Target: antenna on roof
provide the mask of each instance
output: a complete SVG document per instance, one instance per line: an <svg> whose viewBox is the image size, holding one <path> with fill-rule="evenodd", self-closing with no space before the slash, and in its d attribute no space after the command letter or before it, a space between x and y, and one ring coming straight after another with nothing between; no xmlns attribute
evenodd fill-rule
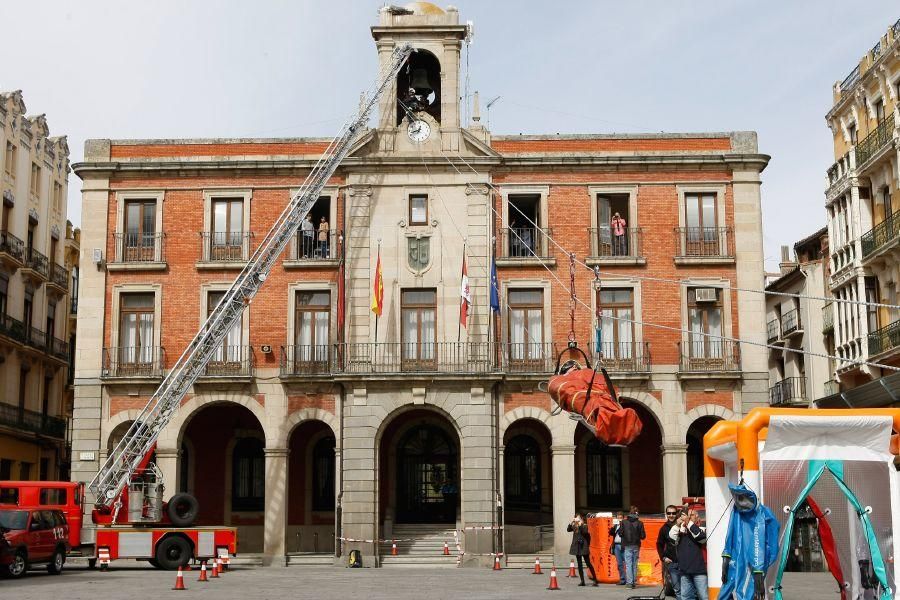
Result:
<svg viewBox="0 0 900 600"><path fill-rule="evenodd" d="M492 106L502 97L498 95L486 104L487 116L487 127L490 131L490 111Z"/></svg>

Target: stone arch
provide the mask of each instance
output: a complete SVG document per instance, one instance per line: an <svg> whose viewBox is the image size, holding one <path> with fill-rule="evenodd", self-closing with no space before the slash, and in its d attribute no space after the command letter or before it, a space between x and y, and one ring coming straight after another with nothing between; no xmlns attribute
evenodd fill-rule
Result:
<svg viewBox="0 0 900 600"><path fill-rule="evenodd" d="M134 422L141 413L141 409L127 409L119 412L107 419L103 425L103 431L102 435L103 441L101 445L101 451L105 453L108 452L109 444L111 437L118 427L127 422Z"/></svg>
<svg viewBox="0 0 900 600"><path fill-rule="evenodd" d="M714 404L702 404L681 415L679 420L680 422L682 435L685 435L692 424L697 420L706 416L712 416L724 420L735 421L740 420L740 416L735 413L731 410L722 406Z"/></svg>
<svg viewBox="0 0 900 600"><path fill-rule="evenodd" d="M338 439L338 423L334 414L319 408L303 408L290 414L283 424L277 438L277 447L286 447L296 427L308 421L320 421L327 425L334 435L336 440Z"/></svg>
<svg viewBox="0 0 900 600"><path fill-rule="evenodd" d="M451 424L454 432L461 444L463 436L460 426L454 415L447 411L443 408L434 404L403 404L393 409L382 418L374 437L376 450L380 446L384 432L398 417L407 412L420 411L432 412L441 417Z"/></svg>
<svg viewBox="0 0 900 600"><path fill-rule="evenodd" d="M227 392L220 396L196 395L182 405L160 437L159 446L178 448L186 430L193 418L205 408L219 404L237 404L247 409L253 414L264 434L266 448L272 448L277 441L279 433L266 426L268 422L264 408L255 398L247 395Z"/></svg>
<svg viewBox="0 0 900 600"><path fill-rule="evenodd" d="M703 436L714 424L724 418L723 413L732 413L723 407L712 405L703 405L691 410L685 417L692 417L688 421L688 426L683 429L684 433L682 441L685 445L686 450L685 465L685 476L687 484L687 492L689 496L703 496L704 486L703 461Z"/></svg>
<svg viewBox="0 0 900 600"><path fill-rule="evenodd" d="M624 403L633 402L642 406L648 410L654 418L664 438L666 434L665 421L661 401L654 396L646 392L638 391L628 391L624 392L620 391L619 396L620 402Z"/></svg>

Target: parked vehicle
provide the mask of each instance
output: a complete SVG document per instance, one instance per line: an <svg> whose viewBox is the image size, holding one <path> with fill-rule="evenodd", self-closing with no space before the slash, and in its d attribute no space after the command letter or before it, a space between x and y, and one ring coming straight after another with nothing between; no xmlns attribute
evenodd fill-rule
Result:
<svg viewBox="0 0 900 600"><path fill-rule="evenodd" d="M66 561L66 555L72 549L69 540L69 525L62 511L56 510L18 509L0 509L0 536L3 540L0 550L0 575L13 578L23 577L31 565L46 564L48 572L52 574L60 574Z"/></svg>

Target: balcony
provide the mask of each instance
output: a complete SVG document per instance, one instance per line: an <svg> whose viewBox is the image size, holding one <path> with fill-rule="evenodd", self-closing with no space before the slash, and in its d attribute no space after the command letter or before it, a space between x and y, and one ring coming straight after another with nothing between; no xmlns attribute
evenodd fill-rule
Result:
<svg viewBox="0 0 900 600"><path fill-rule="evenodd" d="M109 270L161 270L166 269L164 249L165 233L113 233L115 246L113 261L107 265Z"/></svg>
<svg viewBox="0 0 900 600"><path fill-rule="evenodd" d="M165 355L164 348L147 346L145 347L118 347L104 348L102 354L102 364L101 377L107 378L149 379L161 378L163 374Z"/></svg>
<svg viewBox="0 0 900 600"><path fill-rule="evenodd" d="M681 360L678 377L683 378L735 378L740 377L741 370L740 349L739 344L731 341L708 339L699 339L686 343L679 343Z"/></svg>
<svg viewBox="0 0 900 600"><path fill-rule="evenodd" d="M549 249L549 238L552 234L552 230L548 228L520 227L513 228L501 228L500 233L500 240L499 257L496 262L497 266L507 266L529 264L542 265L552 265L556 262L551 257Z"/></svg>
<svg viewBox="0 0 900 600"><path fill-rule="evenodd" d="M488 342L437 342L433 343L350 343L338 345L335 351L339 369L344 374L378 374L382 375L420 373L439 374L485 374L495 371L496 357L493 351L495 345ZM322 354L319 347L310 349L321 353L311 355L317 365L321 365L328 357ZM297 370L295 359L293 368ZM294 350L296 359L297 346Z"/></svg>
<svg viewBox="0 0 900 600"><path fill-rule="evenodd" d="M343 345L321 344L323 345L296 345L281 347L280 366L280 377L285 378L327 376L338 369L339 362L337 356L342 356Z"/></svg>
<svg viewBox="0 0 900 600"><path fill-rule="evenodd" d="M610 228L593 228L589 229L591 244L591 253L586 262L589 266L599 265L622 264L646 264L646 260L643 254L642 239L642 229L638 227L625 228L624 236L614 236Z"/></svg>
<svg viewBox="0 0 900 600"><path fill-rule="evenodd" d="M296 237L290 248L288 257L284 263L285 268L300 268L331 267L335 266L340 262L341 252L341 247L343 243L343 232L339 230L329 230L326 236L328 240L320 240L318 232L313 232L312 236L304 235L303 232L298 232Z"/></svg>
<svg viewBox="0 0 900 600"><path fill-rule="evenodd" d="M0 262L10 270L14 270L24 265L25 261L25 246L22 240L6 231L0 231Z"/></svg>
<svg viewBox="0 0 900 600"><path fill-rule="evenodd" d="M793 309L782 314L782 336L786 339L791 337L795 334L803 333L799 309Z"/></svg>
<svg viewBox="0 0 900 600"><path fill-rule="evenodd" d="M735 258L732 228L728 227L680 227L675 229L676 243L676 249L675 264L683 264L732 263Z"/></svg>
<svg viewBox="0 0 900 600"><path fill-rule="evenodd" d="M850 177L855 171L856 160L855 150L852 148L839 159L828 169L826 182L827 186L826 197L826 202L830 202L836 199L840 195L844 193L849 184Z"/></svg>
<svg viewBox="0 0 900 600"><path fill-rule="evenodd" d="M225 345L219 347L205 367L198 382L204 379L219 383L225 380L248 380L253 376L255 369L255 358L253 346Z"/></svg>
<svg viewBox="0 0 900 600"><path fill-rule="evenodd" d="M786 407L809 406L809 401L806 396L806 380L805 376L785 378L769 388L769 401L771 406L776 407Z"/></svg>
<svg viewBox="0 0 900 600"><path fill-rule="evenodd" d="M5 315L0 315L0 335L20 344L24 344L26 336L26 327L23 322L4 314Z"/></svg>
<svg viewBox="0 0 900 600"><path fill-rule="evenodd" d="M253 236L251 232L200 232L201 242L201 257L198 268L242 268L248 259L250 252L250 241Z"/></svg>
<svg viewBox="0 0 900 600"><path fill-rule="evenodd" d="M25 330L25 341L26 346L30 347L42 353L50 353L50 348L47 333L40 330L34 327L27 327Z"/></svg>
<svg viewBox="0 0 900 600"><path fill-rule="evenodd" d="M0 426L7 426L19 431L25 431L61 440L65 438L66 428L66 420L26 409L0 401Z"/></svg>
<svg viewBox="0 0 900 600"><path fill-rule="evenodd" d="M900 348L900 319L869 334L868 337L868 353L870 358Z"/></svg>
<svg viewBox="0 0 900 600"><path fill-rule="evenodd" d="M877 225L871 230L861 236L862 260L864 262L897 246L900 239L900 213L894 213Z"/></svg>
<svg viewBox="0 0 900 600"><path fill-rule="evenodd" d="M613 378L636 378L649 377L651 369L651 357L648 342L601 342L599 364L604 367Z"/></svg>
<svg viewBox="0 0 900 600"><path fill-rule="evenodd" d="M834 321L833 302L827 302L822 309L822 320L823 324L822 329L822 334L830 334L834 329Z"/></svg>
<svg viewBox="0 0 900 600"><path fill-rule="evenodd" d="M58 339L54 336L48 336L49 345L48 346L48 352L53 356L63 361L69 362L69 345L66 341Z"/></svg>
<svg viewBox="0 0 900 600"><path fill-rule="evenodd" d="M781 337L781 325L779 319L774 319L767 322L767 342L771 344L778 341Z"/></svg>
<svg viewBox="0 0 900 600"><path fill-rule="evenodd" d="M36 287L49 279L49 261L47 256L35 249L26 247L25 250L25 257L24 266L20 269L23 279L30 280Z"/></svg>
<svg viewBox="0 0 900 600"><path fill-rule="evenodd" d="M824 382L824 396L830 396L836 394L840 392L840 387L837 381L832 379Z"/></svg>
<svg viewBox="0 0 900 600"><path fill-rule="evenodd" d="M50 263L49 275L48 291L55 293L58 296L63 296L68 292L69 272L62 266L54 262Z"/></svg>
<svg viewBox="0 0 900 600"><path fill-rule="evenodd" d="M840 88L841 92L846 92L851 89L856 85L860 79L860 68L858 64L844 79L840 84Z"/></svg>
<svg viewBox="0 0 900 600"><path fill-rule="evenodd" d="M893 141L894 123L894 114L890 113L885 119L878 123L877 127L860 142L856 145L856 163L860 169L869 161L875 157L880 151Z"/></svg>

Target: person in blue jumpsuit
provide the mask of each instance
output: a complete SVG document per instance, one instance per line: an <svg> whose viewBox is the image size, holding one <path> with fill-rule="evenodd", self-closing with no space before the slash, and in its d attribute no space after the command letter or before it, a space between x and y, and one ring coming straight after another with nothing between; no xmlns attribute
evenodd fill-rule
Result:
<svg viewBox="0 0 900 600"><path fill-rule="evenodd" d="M768 569L776 560L778 555L778 539L780 527L771 510L760 503L756 494L742 483L735 485L729 485L734 505L727 532L722 558L722 585L718 597L723 600L763 600L765 596L765 576Z"/></svg>

